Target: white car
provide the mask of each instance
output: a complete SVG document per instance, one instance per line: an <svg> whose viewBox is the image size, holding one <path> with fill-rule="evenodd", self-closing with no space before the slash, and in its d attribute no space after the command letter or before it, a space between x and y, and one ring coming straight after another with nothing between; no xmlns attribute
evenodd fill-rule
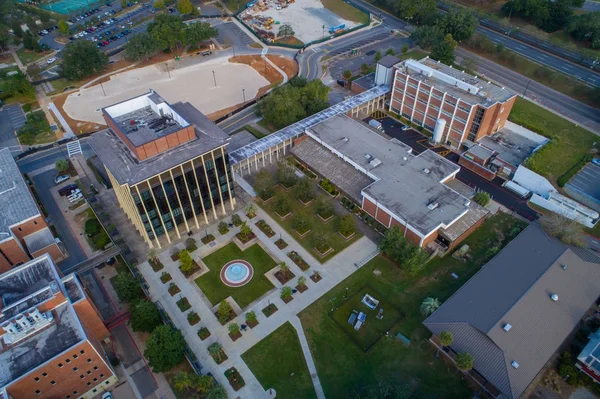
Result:
<svg viewBox="0 0 600 399"><path fill-rule="evenodd" d="M68 174L64 174L66 175L59 175L55 177L55 184L59 184L70 179L72 177Z"/></svg>
<svg viewBox="0 0 600 399"><path fill-rule="evenodd" d="M282 9L281 5L277 4L279 5L276 5L276 10L281 10Z"/></svg>
<svg viewBox="0 0 600 399"><path fill-rule="evenodd" d="M55 57L51 57L53 58L49 58L46 62L48 63L46 64L51 64L55 62L56 60L56 58Z"/></svg>

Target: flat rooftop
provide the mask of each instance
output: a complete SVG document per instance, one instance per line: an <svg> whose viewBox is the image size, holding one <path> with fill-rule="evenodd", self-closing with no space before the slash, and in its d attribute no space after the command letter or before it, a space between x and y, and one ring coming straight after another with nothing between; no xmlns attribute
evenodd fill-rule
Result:
<svg viewBox="0 0 600 399"><path fill-rule="evenodd" d="M119 184L126 184L133 185L138 183L187 161L191 160L203 154L220 147L228 143L230 137L204 115L189 103L183 103L179 102L170 106L177 114L195 127L196 139L158 154L140 162L123 141L112 130L108 129L98 132L91 136L89 143L104 165L108 168Z"/></svg>
<svg viewBox="0 0 600 399"><path fill-rule="evenodd" d="M11 234L10 227L40 214L40 212L32 195L23 177L8 148L4 148L0 150L0 210L0 233L4 233ZM1 234L0 240L6 239L7 235Z"/></svg>
<svg viewBox="0 0 600 399"><path fill-rule="evenodd" d="M117 126L120 130L131 141L133 145L137 147L160 138L162 138L183 128L178 122L168 115L162 116L154 111L150 105L127 113L114 118Z"/></svg>
<svg viewBox="0 0 600 399"><path fill-rule="evenodd" d="M571 179L568 184L576 189L593 198L597 201L600 201L600 166L590 162Z"/></svg>
<svg viewBox="0 0 600 399"><path fill-rule="evenodd" d="M483 80L451 67L427 57L418 61L411 59L402 62L396 65L399 69L408 74L413 78L433 86L440 91L447 92L454 97L458 98L472 105L480 105L486 108L498 102L502 103L517 95L515 92L509 89L498 86L488 81Z"/></svg>
<svg viewBox="0 0 600 399"><path fill-rule="evenodd" d="M441 182L459 171L459 166L431 151L427 150L417 156L413 155L410 147L396 139L391 139L376 132L365 124L344 115L337 115L307 129L307 133L316 141L330 148L364 171L375 181L361 190L402 219L407 221L410 226L425 235L441 227L447 227L466 213L469 209L469 200Z"/></svg>
<svg viewBox="0 0 600 399"><path fill-rule="evenodd" d="M507 121L505 126L491 136L484 136L477 142L480 144L497 153L497 157L515 166L519 166L523 161L533 153L536 148L548 142L548 139L511 122Z"/></svg>

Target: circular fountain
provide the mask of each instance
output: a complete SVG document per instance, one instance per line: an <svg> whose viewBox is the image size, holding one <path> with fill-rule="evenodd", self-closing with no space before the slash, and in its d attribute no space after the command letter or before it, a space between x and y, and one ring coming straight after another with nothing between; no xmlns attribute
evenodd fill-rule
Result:
<svg viewBox="0 0 600 399"><path fill-rule="evenodd" d="M239 287L244 285L252 279L253 275L253 268L249 262L242 260L233 260L224 265L222 269L220 274L222 282L226 285L230 287Z"/></svg>

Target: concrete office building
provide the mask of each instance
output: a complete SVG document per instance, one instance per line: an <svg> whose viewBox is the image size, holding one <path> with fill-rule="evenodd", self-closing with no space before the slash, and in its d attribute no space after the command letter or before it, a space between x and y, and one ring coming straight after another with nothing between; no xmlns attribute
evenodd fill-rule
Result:
<svg viewBox="0 0 600 399"><path fill-rule="evenodd" d="M515 92L485 81L428 58L418 61L410 59L396 64L378 64L375 80L375 84L389 84L392 88L389 109L431 132L435 130L438 123L439 133L434 134L434 141L459 149L464 144L471 145L483 137L494 133L504 126L516 98Z"/></svg>
<svg viewBox="0 0 600 399"><path fill-rule="evenodd" d="M74 274L61 278L49 255L46 254L0 275L0 397L4 399L59 398L63 399L94 398L116 383L117 379L100 343L110 335Z"/></svg>
<svg viewBox="0 0 600 399"><path fill-rule="evenodd" d="M344 115L336 115L307 128L305 134L296 140L291 151L298 159L332 182L348 196L361 205L363 209L385 227L400 226L410 242L423 248L437 241L440 250L451 250L483 222L488 213L486 209L473 202L452 188L452 182L459 170L459 166L431 151L427 150L415 156L410 147L396 139L391 139L361 122Z"/></svg>
<svg viewBox="0 0 600 399"><path fill-rule="evenodd" d="M4 272L33 258L46 253L50 254L54 261L58 261L65 257L47 224L47 223L8 148L3 148L0 152L0 209L3 209L0 213L0 273Z"/></svg>
<svg viewBox="0 0 600 399"><path fill-rule="evenodd" d="M90 144L104 165L120 205L150 247L161 247L162 243L182 237L192 229L208 223L210 218L216 219L234 208L235 201L227 146L230 138L203 114L188 103L170 104L152 90L145 94L102 109L103 115L109 128L92 136Z"/></svg>

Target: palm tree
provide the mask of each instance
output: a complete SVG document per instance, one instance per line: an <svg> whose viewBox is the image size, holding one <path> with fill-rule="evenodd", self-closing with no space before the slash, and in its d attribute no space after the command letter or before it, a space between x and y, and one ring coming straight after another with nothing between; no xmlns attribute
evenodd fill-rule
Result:
<svg viewBox="0 0 600 399"><path fill-rule="evenodd" d="M212 344L207 348L209 353L212 357L216 359L216 358L220 357L220 356L222 349L222 345L217 342L216 342Z"/></svg>
<svg viewBox="0 0 600 399"><path fill-rule="evenodd" d="M439 300L437 298L427 297L422 302L420 308L420 310L423 316L426 317L432 314L433 312L439 308L440 304Z"/></svg>
<svg viewBox="0 0 600 399"><path fill-rule="evenodd" d="M449 331L442 331L439 335L439 339L442 346L446 347L452 344L453 340L453 336L451 332Z"/></svg>
<svg viewBox="0 0 600 399"><path fill-rule="evenodd" d="M245 212L248 217L254 217L256 214L256 205L252 203L248 203L245 208Z"/></svg>
<svg viewBox="0 0 600 399"><path fill-rule="evenodd" d="M156 248L151 248L148 252L148 258L153 261L157 258L158 252Z"/></svg>
<svg viewBox="0 0 600 399"><path fill-rule="evenodd" d="M301 286L305 285L306 281L306 277L302 276L301 275L298 279L298 285Z"/></svg>
<svg viewBox="0 0 600 399"><path fill-rule="evenodd" d="M192 386L192 379L190 374L182 371L177 373L174 378L174 384L177 389L181 391L184 391L188 389Z"/></svg>
<svg viewBox="0 0 600 399"><path fill-rule="evenodd" d="M456 362L457 366L460 370L467 371L471 370L473 367L474 359L472 355L466 352L461 352L456 355Z"/></svg>

